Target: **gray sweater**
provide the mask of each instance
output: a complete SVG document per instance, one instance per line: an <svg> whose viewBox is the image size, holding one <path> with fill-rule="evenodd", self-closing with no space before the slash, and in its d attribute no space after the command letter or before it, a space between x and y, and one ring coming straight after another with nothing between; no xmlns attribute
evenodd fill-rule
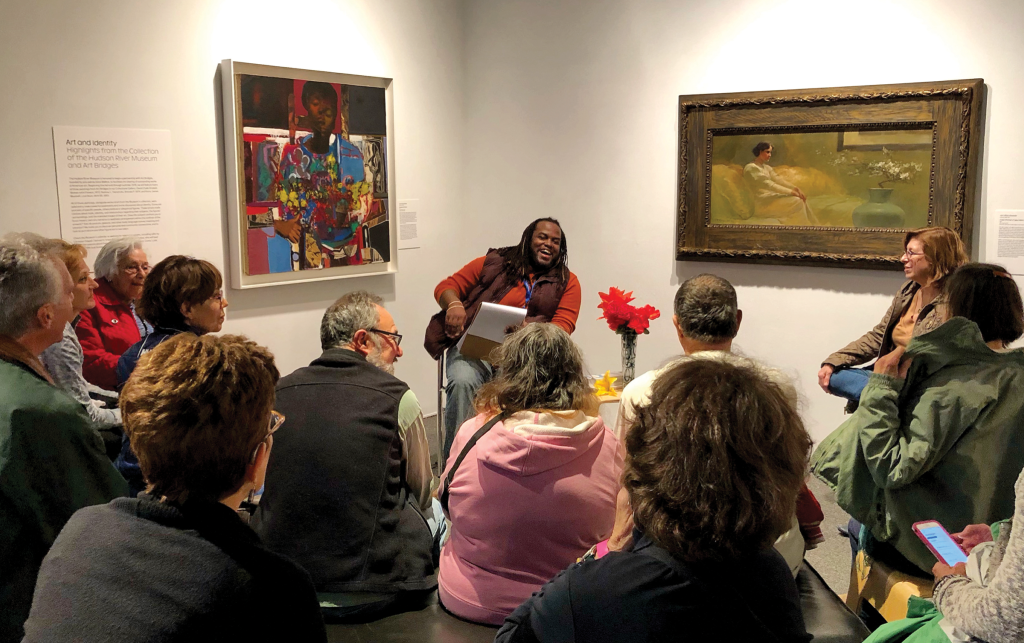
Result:
<svg viewBox="0 0 1024 643"><path fill-rule="evenodd" d="M327 641L315 593L307 574L290 561L264 549L255 534L227 507L214 502L181 509L141 495L138 499L119 498L110 503L80 510L72 516L45 558L40 569L23 642L66 641L162 643L193 641Z"/></svg>
<svg viewBox="0 0 1024 643"><path fill-rule="evenodd" d="M86 409L92 424L93 428L99 430L122 425L120 408L104 408L90 396L90 389L104 394L108 397L116 398L118 394L91 386L85 379L82 372L83 358L83 350L72 325L68 322L64 330L62 340L48 347L40 356L55 384Z"/></svg>
<svg viewBox="0 0 1024 643"><path fill-rule="evenodd" d="M1003 526L991 557L985 588L964 576L954 575L945 577L937 583L933 596L935 604L947 620L968 635L992 643L1018 643L1024 639L1024 528L1013 529L1012 522ZM1024 470L1016 481L1015 517L1024 517Z"/></svg>

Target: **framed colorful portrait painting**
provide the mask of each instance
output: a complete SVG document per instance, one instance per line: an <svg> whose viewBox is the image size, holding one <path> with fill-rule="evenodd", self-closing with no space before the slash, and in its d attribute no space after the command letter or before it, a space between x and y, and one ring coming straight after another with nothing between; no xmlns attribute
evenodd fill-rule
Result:
<svg viewBox="0 0 1024 643"><path fill-rule="evenodd" d="M872 268L898 268L905 231L926 226L949 226L970 246L977 198L977 181L982 142L983 80L972 80L731 94L681 96L677 259L684 260L714 260Z"/></svg>
<svg viewBox="0 0 1024 643"><path fill-rule="evenodd" d="M247 288L397 272L397 260L393 198L394 194L391 79L275 67L224 60L221 67L223 89L232 288Z"/></svg>

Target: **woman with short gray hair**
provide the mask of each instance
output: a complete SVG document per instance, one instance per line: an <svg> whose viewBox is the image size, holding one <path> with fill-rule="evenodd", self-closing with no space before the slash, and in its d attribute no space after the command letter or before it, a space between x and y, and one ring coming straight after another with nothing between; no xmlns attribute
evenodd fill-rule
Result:
<svg viewBox="0 0 1024 643"><path fill-rule="evenodd" d="M583 355L564 330L549 323L533 323L507 337L493 361L499 376L479 389L475 403L478 414L463 425L456 434L439 495L452 523L452 535L442 549L438 582L439 598L448 610L465 619L496 625L553 576L612 533L622 462L618 441L597 414L597 403L585 375Z"/></svg>
<svg viewBox="0 0 1024 643"><path fill-rule="evenodd" d="M116 368L119 358L128 348L153 331L152 327L135 313L135 303L141 295L144 281L151 268L140 240L130 237L112 239L99 251L94 265L98 286L94 294L96 308L84 311L75 329L83 350L83 373L87 382L112 391L117 385Z"/></svg>

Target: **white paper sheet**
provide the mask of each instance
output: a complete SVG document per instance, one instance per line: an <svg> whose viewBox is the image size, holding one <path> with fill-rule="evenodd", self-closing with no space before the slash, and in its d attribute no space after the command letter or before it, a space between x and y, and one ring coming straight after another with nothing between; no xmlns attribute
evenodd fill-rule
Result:
<svg viewBox="0 0 1024 643"><path fill-rule="evenodd" d="M417 248L421 247L420 217L418 199L398 200L398 236L399 234L398 246L398 250Z"/></svg>
<svg viewBox="0 0 1024 643"><path fill-rule="evenodd" d="M987 220L986 250L985 255L987 262L1003 265L1011 274L1024 275L1024 210L997 210Z"/></svg>
<svg viewBox="0 0 1024 643"><path fill-rule="evenodd" d="M476 316L472 324L460 340L457 346L461 349L468 336L476 336L499 344L503 342L505 337L505 329L510 326L519 326L526 318L526 309L485 302Z"/></svg>
<svg viewBox="0 0 1024 643"><path fill-rule="evenodd" d="M81 244L89 250L88 263L92 264L98 249L114 237L135 236L145 244L151 264L176 251L176 220L171 136L168 130L153 130L54 126L53 131L61 237L67 241Z"/></svg>

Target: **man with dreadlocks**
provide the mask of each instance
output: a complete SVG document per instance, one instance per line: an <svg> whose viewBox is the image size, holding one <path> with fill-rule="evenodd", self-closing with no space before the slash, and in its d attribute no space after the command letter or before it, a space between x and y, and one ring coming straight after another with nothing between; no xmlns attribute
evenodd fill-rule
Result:
<svg viewBox="0 0 1024 643"><path fill-rule="evenodd" d="M435 288L434 295L442 310L431 319L426 332L425 348L434 359L439 359L447 348L446 365L447 371L444 456L446 461L457 429L465 420L474 415L473 399L478 388L493 376L492 367L487 362L462 356L455 345L473 321L483 301L527 309L525 322L551 322L571 334L575 328L581 302L581 288L576 275L569 271L567 264L567 243L557 219L540 218L526 228L518 245L489 250L485 256L477 258L443 281Z"/></svg>

